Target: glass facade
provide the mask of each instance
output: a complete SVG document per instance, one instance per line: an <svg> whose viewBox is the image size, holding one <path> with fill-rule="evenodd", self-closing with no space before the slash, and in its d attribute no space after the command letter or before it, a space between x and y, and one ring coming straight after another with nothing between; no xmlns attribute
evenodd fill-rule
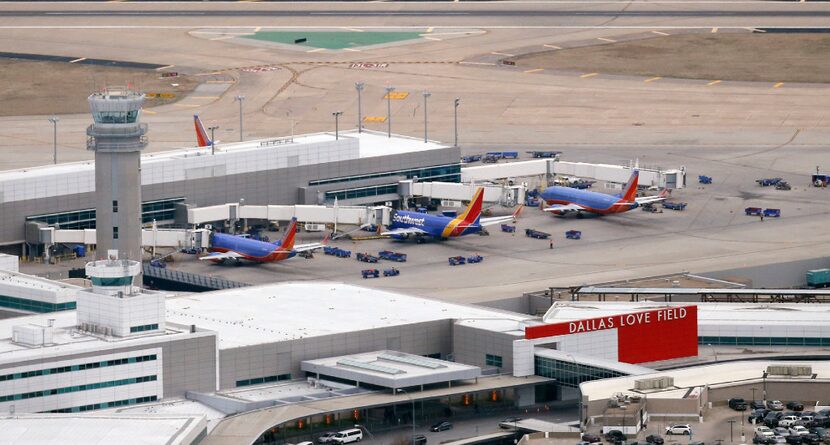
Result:
<svg viewBox="0 0 830 445"><path fill-rule="evenodd" d="M612 370L581 364L570 361L557 360L545 357L535 356L535 375L556 379L558 383L564 386L577 388L580 383L588 381L623 376L627 374Z"/></svg>
<svg viewBox="0 0 830 445"><path fill-rule="evenodd" d="M147 324L149 325L134 326L130 328L130 332L133 333L147 331L156 330L159 328L158 324Z"/></svg>
<svg viewBox="0 0 830 445"><path fill-rule="evenodd" d="M10 380L15 380L45 375L49 375L93 369L114 366L157 360L157 354L148 355L96 362L92 362L83 364L34 370L25 372L4 375L0 375L0 382Z"/></svg>
<svg viewBox="0 0 830 445"><path fill-rule="evenodd" d="M26 217L27 221L37 221L42 222L51 227L57 226L62 229L94 229L96 226L96 209L85 209L76 211L37 215ZM172 198L170 199L144 202L142 205L142 223L150 223L154 220L158 222L165 221L173 221L175 212L175 204L184 202L184 198Z"/></svg>
<svg viewBox="0 0 830 445"><path fill-rule="evenodd" d="M825 347L830 346L830 338L824 337L746 337L724 336L698 336L698 343L702 345L718 345L741 346L820 346Z"/></svg>
<svg viewBox="0 0 830 445"><path fill-rule="evenodd" d="M493 366L498 368L502 368L503 366L503 360L502 356L493 355L489 354L486 354L485 361L486 365L489 366Z"/></svg>
<svg viewBox="0 0 830 445"><path fill-rule="evenodd" d="M72 310L76 309L76 302L56 303L49 303L26 299L11 297L0 295L0 307L27 311L32 312L43 313L67 310Z"/></svg>
<svg viewBox="0 0 830 445"><path fill-rule="evenodd" d="M117 401L100 403L74 407L47 411L42 413L74 413L114 407L125 406L141 403L151 402L157 400L157 396L147 396L138 398L121 400Z"/></svg>
<svg viewBox="0 0 830 445"><path fill-rule="evenodd" d="M340 200L376 196L388 194L396 194L398 189L397 183L390 185L383 185L357 188L344 190L325 192L325 201L332 201L336 198Z"/></svg>
<svg viewBox="0 0 830 445"><path fill-rule="evenodd" d="M437 166L384 172L326 179L309 181L310 186L354 181L395 176L403 176L410 180L416 177L420 181L460 182L461 176L461 168L460 163Z"/></svg>
<svg viewBox="0 0 830 445"><path fill-rule="evenodd" d="M255 385L265 383L281 381L290 380L292 375L290 374L285 374L270 376L249 379L236 381L236 387Z"/></svg>
<svg viewBox="0 0 830 445"><path fill-rule="evenodd" d="M57 388L10 395L0 396L0 403L5 402L50 396L105 388L148 382L157 380L157 375L150 375L141 377L131 378L88 384Z"/></svg>
<svg viewBox="0 0 830 445"><path fill-rule="evenodd" d="M128 111L101 111L93 113L93 118L96 123L101 123L105 124L112 123L135 123L138 115L138 110L130 110Z"/></svg>

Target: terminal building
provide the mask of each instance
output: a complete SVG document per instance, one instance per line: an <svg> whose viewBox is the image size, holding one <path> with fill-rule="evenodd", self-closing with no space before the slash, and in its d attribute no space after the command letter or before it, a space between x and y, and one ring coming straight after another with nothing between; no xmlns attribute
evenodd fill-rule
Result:
<svg viewBox="0 0 830 445"><path fill-rule="evenodd" d="M214 154L210 148L191 148L141 156L141 222L148 225L154 221L159 225L186 222L185 206L205 207L243 200L248 204L331 204L337 198L341 205L360 205L391 202L399 199L398 182L402 180L457 182L461 180L460 150L431 141L373 132L342 131L337 135L325 133L216 145ZM41 242L39 228L86 229L96 228L95 163L90 161L0 172L0 251L27 256L38 256L39 252L24 251L29 244L34 250Z"/></svg>

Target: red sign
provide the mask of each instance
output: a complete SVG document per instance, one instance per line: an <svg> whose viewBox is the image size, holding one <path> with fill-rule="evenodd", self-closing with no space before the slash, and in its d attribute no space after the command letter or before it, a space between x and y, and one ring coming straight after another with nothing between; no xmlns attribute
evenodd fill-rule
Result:
<svg viewBox="0 0 830 445"><path fill-rule="evenodd" d="M599 331L613 329L617 330L619 361L629 363L641 363L697 355L697 307L693 306L663 308L647 311L529 327L525 329L525 339L534 339Z"/></svg>

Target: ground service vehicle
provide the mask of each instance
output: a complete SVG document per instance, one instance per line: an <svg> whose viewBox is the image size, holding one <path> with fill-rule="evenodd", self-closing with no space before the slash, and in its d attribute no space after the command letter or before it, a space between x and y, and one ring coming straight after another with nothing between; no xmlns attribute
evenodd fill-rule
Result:
<svg viewBox="0 0 830 445"><path fill-rule="evenodd" d="M400 275L400 271L394 267L390 269L386 269L382 272L384 277L396 276Z"/></svg>
<svg viewBox="0 0 830 445"><path fill-rule="evenodd" d="M686 209L687 203L683 202L664 201L662 204L664 208L671 210L682 211Z"/></svg>
<svg viewBox="0 0 830 445"><path fill-rule="evenodd" d="M364 279L371 278L377 278L379 277L379 273L378 269L367 269L361 271L362 276Z"/></svg>
<svg viewBox="0 0 830 445"><path fill-rule="evenodd" d="M474 255L467 258L467 263L471 263L469 264L475 263L479 263L483 261L484 257L480 255Z"/></svg>
<svg viewBox="0 0 830 445"><path fill-rule="evenodd" d="M399 262L407 262L407 255L403 253L396 252L385 250L379 252L378 257L382 259L387 260Z"/></svg>
<svg viewBox="0 0 830 445"><path fill-rule="evenodd" d="M525 232L527 237L529 237L539 239L546 239L551 235L548 233L539 231L532 229L526 229Z"/></svg>
<svg viewBox="0 0 830 445"><path fill-rule="evenodd" d="M577 240L581 239L582 233L581 231L574 230L570 230L565 232L566 238L569 239Z"/></svg>
<svg viewBox="0 0 830 445"><path fill-rule="evenodd" d="M766 217L776 217L776 218L781 216L781 210L779 209L767 208L768 209L764 209L763 214Z"/></svg>
<svg viewBox="0 0 830 445"><path fill-rule="evenodd" d="M356 258L359 262L360 261L368 263L377 263L379 259L380 258L371 255L367 253L357 253Z"/></svg>
<svg viewBox="0 0 830 445"><path fill-rule="evenodd" d="M698 179L700 184L712 184L712 177L707 176L703 175L699 175Z"/></svg>
<svg viewBox="0 0 830 445"><path fill-rule="evenodd" d="M755 181L761 186L764 187L773 186L783 180L782 178L762 178Z"/></svg>
<svg viewBox="0 0 830 445"><path fill-rule="evenodd" d="M463 265L466 263L466 258L462 256L454 256L456 257L452 257L448 258L448 262L450 266Z"/></svg>
<svg viewBox="0 0 830 445"><path fill-rule="evenodd" d="M502 224L501 227L501 231L507 233L515 233L517 227L509 225L505 224Z"/></svg>

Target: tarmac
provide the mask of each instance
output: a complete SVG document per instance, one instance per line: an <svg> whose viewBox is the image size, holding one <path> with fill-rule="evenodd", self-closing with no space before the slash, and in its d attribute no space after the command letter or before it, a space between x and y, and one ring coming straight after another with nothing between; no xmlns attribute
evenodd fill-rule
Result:
<svg viewBox="0 0 830 445"><path fill-rule="evenodd" d="M499 148L523 152L538 149L563 150L563 160L687 168L688 188L674 191L672 199L688 202L687 211L656 214L637 211L605 218L557 218L527 209L518 223L520 232L515 237L493 229L489 237L471 236L423 246L382 240L333 243L354 251L398 250L410 254L398 277L363 280L359 273L366 264L324 256L256 266L225 267L179 258L171 267L252 283L322 279L359 284L461 302L487 302L553 286L566 286L688 271L698 273L823 257L830 246L828 190L809 187L809 175L818 167L830 165L828 114L830 91L823 85L659 79L550 70L532 72L501 65L501 60L523 53L657 33L745 31L749 28L823 26L829 10L827 4L772 2L709 2L670 4L646 2L518 2L456 3L240 3L230 7L217 3L8 4L4 8L0 50L152 63L221 83L210 101L201 93L172 104L146 110L143 119L150 127L148 152L193 145L192 114L200 114L208 124L220 126L217 139L238 140L239 105L232 98L243 94L244 139L334 130L332 111L343 111L340 127L356 126L357 97L353 83L364 81L363 116L386 116L385 86L410 95L392 103L392 132L418 137L424 134L422 91L429 91L429 138L454 141L453 98L460 97L458 141L465 155ZM419 41L336 50L289 50L276 46L241 44L229 33L263 30L344 30L417 30L422 37ZM52 127L43 115L0 118L0 169L23 168L52 161ZM62 115L58 129L58 156L61 161L87 160L93 155L84 148L89 114ZM783 217L764 221L743 215L744 207L781 208ZM758 187L755 178L782 176L795 187L791 192ZM446 257L476 253L486 256L482 264L449 267ZM521 235L526 227L553 233L555 247ZM582 230L583 240L564 240L565 230ZM713 185L697 186L699 173L714 177ZM387 123L367 123L365 127L385 131ZM274 70L243 70L266 65ZM386 66L355 63L380 62Z"/></svg>

